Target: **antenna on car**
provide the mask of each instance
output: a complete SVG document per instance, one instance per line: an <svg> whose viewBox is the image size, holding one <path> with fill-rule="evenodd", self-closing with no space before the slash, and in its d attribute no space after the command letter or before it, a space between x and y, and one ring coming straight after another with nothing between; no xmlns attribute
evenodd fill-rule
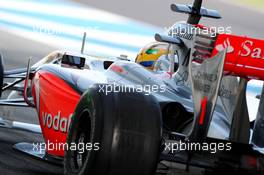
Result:
<svg viewBox="0 0 264 175"><path fill-rule="evenodd" d="M86 32L84 32L82 42L81 50L81 54L83 54L85 45L86 37Z"/></svg>
<svg viewBox="0 0 264 175"><path fill-rule="evenodd" d="M202 0L194 0L193 4L192 9L194 13L190 14L188 19L187 22L187 23L194 24L198 24L201 18L200 12L201 10L202 4Z"/></svg>
<svg viewBox="0 0 264 175"><path fill-rule="evenodd" d="M3 85L4 76L4 72L3 57L1 53L0 54L0 99L1 97Z"/></svg>
<svg viewBox="0 0 264 175"><path fill-rule="evenodd" d="M188 17L187 23L192 24L198 24L201 18L201 17L205 17L219 19L221 18L220 13L219 15L218 11L204 8L203 6L202 8L202 0L194 0L193 5L189 5L173 4L171 6L171 10L175 12L189 14L189 19Z"/></svg>

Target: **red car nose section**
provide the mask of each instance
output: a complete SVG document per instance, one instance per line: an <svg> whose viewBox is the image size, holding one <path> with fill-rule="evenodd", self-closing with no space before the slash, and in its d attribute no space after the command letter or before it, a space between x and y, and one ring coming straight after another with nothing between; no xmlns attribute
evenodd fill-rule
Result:
<svg viewBox="0 0 264 175"><path fill-rule="evenodd" d="M74 111L77 104L80 98L80 94L73 89L69 84L62 79L56 75L50 72L44 71L38 71L35 77L38 78L38 89L35 85L33 90L35 95L34 99L36 104L38 104L39 108L39 123L40 123L44 139L46 144L45 147L48 154L58 156L64 156L64 145L66 141L67 134L71 119L71 116Z"/></svg>

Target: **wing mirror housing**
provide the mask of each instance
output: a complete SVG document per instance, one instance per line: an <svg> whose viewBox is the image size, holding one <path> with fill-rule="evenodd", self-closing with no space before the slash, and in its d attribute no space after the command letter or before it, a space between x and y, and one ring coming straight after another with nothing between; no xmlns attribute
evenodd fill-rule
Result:
<svg viewBox="0 0 264 175"><path fill-rule="evenodd" d="M64 54L62 58L61 64L64 65L66 65L79 68L80 69L82 69L85 65L85 58L77 56L75 56Z"/></svg>

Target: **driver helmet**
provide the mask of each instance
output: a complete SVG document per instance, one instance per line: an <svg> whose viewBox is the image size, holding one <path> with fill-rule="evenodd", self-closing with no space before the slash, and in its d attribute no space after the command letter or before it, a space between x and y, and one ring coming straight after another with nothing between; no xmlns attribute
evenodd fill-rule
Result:
<svg viewBox="0 0 264 175"><path fill-rule="evenodd" d="M145 67L150 70L153 70L154 68L154 66L157 60L161 57L168 54L169 51L168 50L169 44L167 43L157 42L153 42L149 44L142 48L136 58L135 62Z"/></svg>

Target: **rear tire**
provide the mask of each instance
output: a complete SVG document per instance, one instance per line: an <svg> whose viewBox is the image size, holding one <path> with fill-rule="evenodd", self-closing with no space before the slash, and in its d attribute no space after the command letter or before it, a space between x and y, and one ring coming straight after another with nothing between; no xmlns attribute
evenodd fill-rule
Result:
<svg viewBox="0 0 264 175"><path fill-rule="evenodd" d="M113 92L106 94L100 91L99 84L88 90L81 98L72 119L67 138L67 144L76 143L92 143L96 150L95 144L99 143L99 150L86 151L82 154L70 149L65 150L64 167L64 173L68 175L72 174L75 175L151 175L155 174L159 157L162 131L161 112L159 104L153 96L147 96L141 93L113 93Z"/></svg>

